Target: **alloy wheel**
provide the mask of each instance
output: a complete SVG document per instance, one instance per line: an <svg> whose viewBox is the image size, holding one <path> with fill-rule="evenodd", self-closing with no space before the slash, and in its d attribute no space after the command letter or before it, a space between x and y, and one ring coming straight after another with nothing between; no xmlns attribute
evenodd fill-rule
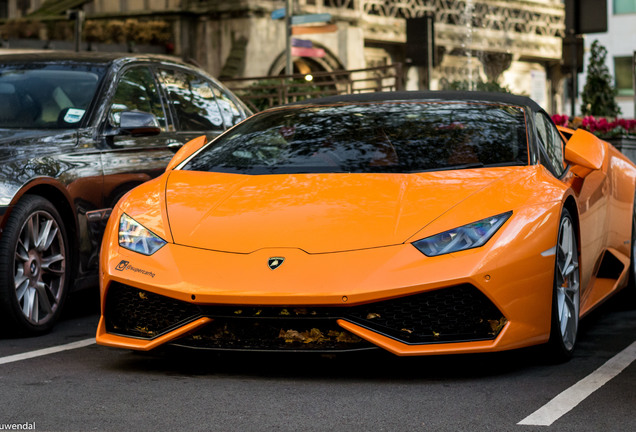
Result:
<svg viewBox="0 0 636 432"><path fill-rule="evenodd" d="M65 244L62 233L55 218L45 210L36 210L28 216L21 228L14 254L14 279L15 293L19 308L27 321L34 325L41 325L47 323L54 315L60 304L64 288L66 273L66 257Z"/></svg>
<svg viewBox="0 0 636 432"><path fill-rule="evenodd" d="M555 284L556 308L556 318L564 348L570 352L574 347L578 328L579 314L579 298L580 292L578 254L575 233L572 223L569 217L565 217L561 220L557 250Z"/></svg>

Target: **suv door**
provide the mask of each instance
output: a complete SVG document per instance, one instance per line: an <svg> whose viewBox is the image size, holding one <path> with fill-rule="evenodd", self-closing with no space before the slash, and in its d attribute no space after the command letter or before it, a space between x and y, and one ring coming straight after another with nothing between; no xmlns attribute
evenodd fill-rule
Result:
<svg viewBox="0 0 636 432"><path fill-rule="evenodd" d="M94 132L81 134L79 140L79 148L96 148L99 154L99 161L103 175L100 190L94 190L100 201L96 210L87 211L85 215L78 215L81 228L89 231L89 242L80 245L80 258L83 272L94 272L98 265L99 244L111 210L121 196L134 187L161 174L178 148L175 144L174 127L158 85L149 64L129 64L117 72L115 76L108 79L101 96L105 108L101 110L100 118L94 119L95 128ZM142 111L154 114L159 124L160 131L158 135L135 136L123 134L119 129L119 123L122 111Z"/></svg>
<svg viewBox="0 0 636 432"><path fill-rule="evenodd" d="M110 209L123 194L133 187L161 174L180 145L175 138L174 128L159 87L152 70L148 65L132 65L122 70L118 75L114 92L109 102L104 123L102 138L104 142L102 157L104 176L104 206ZM119 130L121 113L125 111L141 111L153 114L159 123L160 134L151 136L136 136L123 133Z"/></svg>

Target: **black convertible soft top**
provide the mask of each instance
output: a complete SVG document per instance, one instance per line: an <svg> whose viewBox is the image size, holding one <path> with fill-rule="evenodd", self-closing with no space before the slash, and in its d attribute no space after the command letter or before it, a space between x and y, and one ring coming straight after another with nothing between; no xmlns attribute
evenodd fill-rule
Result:
<svg viewBox="0 0 636 432"><path fill-rule="evenodd" d="M312 105L335 104L341 103L346 104L350 103L381 102L409 100L452 101L474 101L495 102L510 105L530 107L533 111L543 110L538 104L528 97L499 92L465 91L399 91L395 92L364 93L330 96L321 98L311 99L291 104L289 105Z"/></svg>

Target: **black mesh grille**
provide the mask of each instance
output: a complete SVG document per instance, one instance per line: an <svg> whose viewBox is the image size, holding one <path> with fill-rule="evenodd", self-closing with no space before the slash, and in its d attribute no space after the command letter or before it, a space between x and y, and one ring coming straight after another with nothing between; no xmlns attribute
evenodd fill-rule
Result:
<svg viewBox="0 0 636 432"><path fill-rule="evenodd" d="M356 307L351 310L349 318L352 322L408 343L425 343L462 341L492 339L498 334L506 321L501 313L484 294L471 285L461 285Z"/></svg>
<svg viewBox="0 0 636 432"><path fill-rule="evenodd" d="M343 319L403 342L412 344L495 339L506 321L500 311L477 289L471 285L456 286L384 301L349 307L309 307L287 306L283 307L227 306L197 306L120 284L113 284L108 292L106 302L106 325L109 332L144 338L152 338L178 327L201 316L214 318L214 323L180 340L180 344L211 348L240 349L345 349L360 342L337 325L336 320ZM288 331L291 337L284 337Z"/></svg>
<svg viewBox="0 0 636 432"><path fill-rule="evenodd" d="M106 328L109 333L119 334L150 339L167 332L201 316L201 312L197 306L170 298L117 283L111 284L107 293L105 310Z"/></svg>

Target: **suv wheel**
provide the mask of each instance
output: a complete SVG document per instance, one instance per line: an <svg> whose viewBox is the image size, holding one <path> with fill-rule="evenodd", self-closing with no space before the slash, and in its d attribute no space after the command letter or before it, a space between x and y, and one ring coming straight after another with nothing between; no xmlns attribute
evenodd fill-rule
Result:
<svg viewBox="0 0 636 432"><path fill-rule="evenodd" d="M25 334L36 334L48 331L59 318L68 291L69 279L68 239L64 225L56 208L47 200L39 196L25 195L13 208L0 239L0 318L6 322L10 333Z"/></svg>

